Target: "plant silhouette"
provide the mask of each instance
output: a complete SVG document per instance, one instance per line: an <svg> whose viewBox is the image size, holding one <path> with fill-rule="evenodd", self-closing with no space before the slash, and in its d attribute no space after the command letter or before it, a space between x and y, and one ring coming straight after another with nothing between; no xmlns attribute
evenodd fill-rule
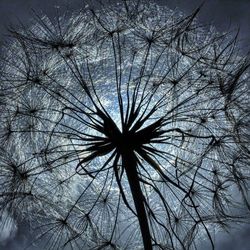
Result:
<svg viewBox="0 0 250 250"><path fill-rule="evenodd" d="M88 8L72 14L66 13L53 19L35 14L33 24L29 28L22 26L10 29L8 42L2 49L1 68L0 191L1 224L5 229L8 223L29 223L33 237L32 244L37 244L44 249L196 249L200 241L207 238L214 250L213 232L227 229L229 223L246 221L250 207L247 198L249 171L249 128L248 73L249 61L247 56L242 56L237 45L237 34L219 33L212 27L202 27L196 19L199 8L188 16L151 2L125 0L116 5L104 6L96 10Z"/></svg>

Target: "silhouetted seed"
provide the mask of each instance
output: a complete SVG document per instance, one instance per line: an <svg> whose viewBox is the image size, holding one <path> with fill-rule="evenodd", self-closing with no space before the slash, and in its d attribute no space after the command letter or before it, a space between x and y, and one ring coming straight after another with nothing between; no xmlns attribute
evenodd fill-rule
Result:
<svg viewBox="0 0 250 250"><path fill-rule="evenodd" d="M200 119L201 124L202 123L206 123L207 122L207 118L203 117L201 118Z"/></svg>

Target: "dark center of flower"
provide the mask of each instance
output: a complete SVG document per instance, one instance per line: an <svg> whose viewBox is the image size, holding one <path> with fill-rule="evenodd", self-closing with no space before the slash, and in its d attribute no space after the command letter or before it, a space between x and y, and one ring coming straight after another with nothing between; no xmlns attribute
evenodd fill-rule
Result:
<svg viewBox="0 0 250 250"><path fill-rule="evenodd" d="M143 128L140 121L136 122L131 128L129 124L124 124L122 131L121 132L111 118L107 118L104 123L103 128L103 132L106 137L108 142L112 145L112 148L115 148L119 154L123 155L125 153L136 151L141 148L142 145L149 144L153 138L158 138L163 132L159 130L161 129L162 118L153 123Z"/></svg>

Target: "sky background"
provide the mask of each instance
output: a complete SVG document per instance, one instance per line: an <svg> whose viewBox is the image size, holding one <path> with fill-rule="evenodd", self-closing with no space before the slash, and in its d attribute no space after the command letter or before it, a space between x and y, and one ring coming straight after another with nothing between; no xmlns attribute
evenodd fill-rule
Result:
<svg viewBox="0 0 250 250"><path fill-rule="evenodd" d="M244 52L248 52L250 48L250 0L158 0L159 3L164 4L173 9L176 8L187 14L189 14L203 2L204 4L198 16L199 21L204 24L211 23L220 31L236 28L240 28L239 37L241 41L241 47ZM63 12L65 9L72 10L76 10L88 4L91 4L98 7L98 3L94 0L90 1L76 0L0 0L0 42L7 33L7 26L21 21L25 24L28 24L32 15L32 11L34 10L39 13L43 12L52 17L55 13L55 7ZM250 225L246 225L239 229L232 229L230 235L218 235L216 242L216 250L250 250ZM0 250L18 250L22 248L25 236L25 234L21 233L27 231L24 226L17 234L16 238L4 245L0 244ZM205 250L210 249L205 243L200 249ZM108 1L102 1L105 3Z"/></svg>

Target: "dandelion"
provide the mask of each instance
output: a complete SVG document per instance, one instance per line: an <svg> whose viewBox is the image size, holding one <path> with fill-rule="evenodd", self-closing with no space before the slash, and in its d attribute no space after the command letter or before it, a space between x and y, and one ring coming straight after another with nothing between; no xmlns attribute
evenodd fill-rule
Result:
<svg viewBox="0 0 250 250"><path fill-rule="evenodd" d="M199 9L187 16L151 2L123 0L120 4L94 10L89 7L71 15L67 14L53 18L35 16L33 25L10 30L9 42L3 49L3 56L1 60L1 120L0 139L1 143L0 160L0 212L18 223L29 222L35 243L44 249L195 249L205 237L214 249L213 231L224 229L231 223L245 221L248 215L246 211L250 207L247 197L249 175L248 88L247 90L249 59L241 55L237 45L237 37L229 33L220 34L213 28L201 27L196 18Z"/></svg>

